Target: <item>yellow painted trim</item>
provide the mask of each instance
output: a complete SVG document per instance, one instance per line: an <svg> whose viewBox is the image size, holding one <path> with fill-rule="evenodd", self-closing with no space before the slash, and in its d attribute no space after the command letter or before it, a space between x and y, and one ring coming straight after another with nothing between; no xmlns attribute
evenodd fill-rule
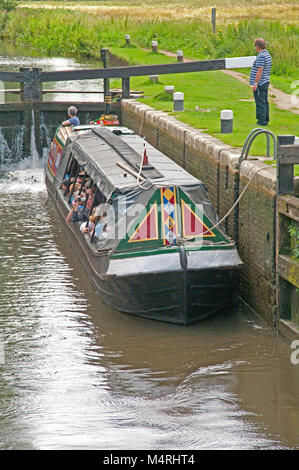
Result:
<svg viewBox="0 0 299 470"><path fill-rule="evenodd" d="M161 215L162 221L161 219L163 234L163 244L165 247L166 243L165 235L165 231L164 224L165 226L164 217L164 211L163 194L163 190L167 189L169 189L164 187L163 189L162 187L160 191L161 195ZM174 190L173 192L174 196L174 200L175 218L175 223L176 229L175 234L177 238L177 216L176 197L176 186L173 186Z"/></svg>
<svg viewBox="0 0 299 470"><path fill-rule="evenodd" d="M135 231L130 238L128 242L128 243L141 242L145 241L158 240L159 238L158 234L159 228L158 224L157 207L157 203L154 203L154 204L151 209L147 213ZM150 215L153 210L155 210L156 233L156 235L158 236L149 238L134 240L132 239L137 233L145 221Z"/></svg>
<svg viewBox="0 0 299 470"><path fill-rule="evenodd" d="M182 198L181 200L181 204L182 218L183 238L189 239L199 237L216 237L216 234L212 231L209 228L197 215L186 203ZM188 208L194 215L197 219L203 226L205 229L204 231L208 230L208 231L212 233L212 235L208 234L202 235L199 234L197 235L186 236L185 233L185 228L184 213L184 209L183 204L185 204Z"/></svg>

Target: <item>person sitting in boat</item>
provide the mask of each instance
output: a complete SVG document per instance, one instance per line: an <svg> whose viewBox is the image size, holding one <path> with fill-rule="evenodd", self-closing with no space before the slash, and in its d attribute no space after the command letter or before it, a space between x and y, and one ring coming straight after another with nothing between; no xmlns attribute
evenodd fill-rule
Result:
<svg viewBox="0 0 299 470"><path fill-rule="evenodd" d="M77 115L78 110L77 109L75 106L70 106L68 109L68 113L69 119L62 122L62 126L78 126L80 125L80 121Z"/></svg>
<svg viewBox="0 0 299 470"><path fill-rule="evenodd" d="M70 221L75 222L81 221L82 222L87 221L88 217L89 210L85 207L84 200L84 199L79 196L77 196L75 200L72 208L68 214L66 218L66 222L69 223Z"/></svg>
<svg viewBox="0 0 299 470"><path fill-rule="evenodd" d="M86 191L86 195L88 199L87 200L86 206L88 209L90 211L93 204L94 196L94 192L95 192L93 188L87 188Z"/></svg>
<svg viewBox="0 0 299 470"><path fill-rule="evenodd" d="M110 236L111 238L112 227L110 226L106 223L103 228L103 230L97 239L95 240L97 249L101 249L106 244L107 240Z"/></svg>
<svg viewBox="0 0 299 470"><path fill-rule="evenodd" d="M95 241L96 241L104 230L105 226L107 226L106 219L107 215L107 211L103 211L103 212L99 217L98 222L95 227L95 232L94 237Z"/></svg>
<svg viewBox="0 0 299 470"><path fill-rule="evenodd" d="M91 215L89 218L88 225L87 222L83 222L80 227L80 230L82 234L86 233L91 234L95 226L95 224L97 220L97 216L95 215Z"/></svg>
<svg viewBox="0 0 299 470"><path fill-rule="evenodd" d="M60 186L64 193L64 197L65 196L69 193L70 184L71 185L73 181L74 183L74 178L69 178L68 174L67 177L62 181L61 186Z"/></svg>
<svg viewBox="0 0 299 470"><path fill-rule="evenodd" d="M81 189L81 193L85 193L86 191L84 187L82 189L81 188L82 181L81 179L77 179L76 182L72 182L74 183L70 185L69 189L72 194L70 201L73 204L75 202L76 198L79 194L80 190ZM81 198L85 197L85 194L82 194ZM74 190L73 188L74 185Z"/></svg>

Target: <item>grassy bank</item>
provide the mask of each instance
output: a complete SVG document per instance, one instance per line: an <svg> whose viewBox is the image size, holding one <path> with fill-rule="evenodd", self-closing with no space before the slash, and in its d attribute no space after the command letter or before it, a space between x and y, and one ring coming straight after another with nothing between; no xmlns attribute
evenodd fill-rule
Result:
<svg viewBox="0 0 299 470"><path fill-rule="evenodd" d="M174 19L185 18L210 20L211 16L211 7L217 7L217 20L223 21L230 20L237 20L258 18L267 19L275 19L290 22L294 22L299 19L299 6L297 0L211 0L131 0L64 0L52 1L36 0L34 1L24 1L19 3L20 7L41 8L47 9L56 8L63 8L67 10L73 10L99 13L103 16L112 16L117 17L130 16L136 19L151 19L154 17L161 19Z"/></svg>
<svg viewBox="0 0 299 470"><path fill-rule="evenodd" d="M112 15L113 5L104 2L98 7L99 2L78 4L64 2L61 9L61 2L51 3L51 8L35 9L22 8L0 18L0 29L2 37L18 45L25 44L48 55L73 55L100 58L100 47L109 47L111 52L132 64L174 63L175 59L161 54L155 54L141 49L150 47L152 39L158 40L159 48L175 52L178 49L183 49L185 56L197 59L247 55L253 55L253 37L262 36L270 43L268 47L273 57L273 66L272 83L281 87L284 91L291 92L291 82L298 79L299 57L299 27L292 24L271 20L249 19L231 22L231 18L218 24L218 34L212 34L210 21L181 16L178 20L160 16L160 9L166 4L161 0L158 19L147 14L149 6L142 4L143 17L131 14L126 16ZM131 88L142 89L145 94L144 102L157 109L172 113L172 101L170 96L164 93L164 85L174 85L176 91L183 91L185 95L185 111L176 115L180 120L219 138L223 141L234 146L242 146L249 132L256 126L255 107L250 87L220 72L201 72L201 73L160 76L158 84L152 84L147 77L135 78L131 79ZM298 125L298 116L287 111L280 111L271 103L271 120L269 128L276 134L299 134ZM220 109L232 109L234 113L234 134L220 134ZM252 148L252 155L265 155L265 138L260 137ZM127 48L124 38L125 32L130 34L133 45ZM140 1L129 2L135 13L140 6ZM182 4L184 12L194 2L190 0L185 0ZM81 9L95 5L92 15ZM265 2L249 2L248 4L261 5ZM119 82L114 81L112 86L120 86ZM203 0L198 0L201 5L208 4ZM120 0L116 2L121 6L125 3ZM228 2L224 1L223 5L228 9ZM44 2L34 2L34 6L39 5ZM230 4L236 4L235 0L230 0ZM76 5L80 10L73 10ZM117 7L113 12L120 12ZM66 9L67 4L73 8ZM106 4L107 10L103 9Z"/></svg>
<svg viewBox="0 0 299 470"><path fill-rule="evenodd" d="M218 138L224 142L237 147L242 147L250 131L257 127L255 116L255 105L251 90L246 84L237 81L233 78L217 71L186 74L160 75L158 83L152 83L148 77L135 77L131 79L131 88L144 91L145 97L139 100L157 109L165 112L190 125ZM299 135L298 123L298 116L290 112L277 109L275 105L270 103L270 122L267 128L277 135L290 134ZM183 91L185 96L185 112L173 112L172 96L164 92L164 85L175 85L175 91ZM221 109L232 109L234 114L234 132L230 134L220 134L220 113ZM266 140L264 136L260 136L252 146L251 155L266 156ZM120 86L120 81L114 81L113 86ZM155 54L147 54L147 61Z"/></svg>
<svg viewBox="0 0 299 470"><path fill-rule="evenodd" d="M216 13L219 17L216 34L212 34L210 22L203 13L207 8L210 16L210 7L207 1L193 2L189 0L182 1L180 7L176 3L167 5L163 0L158 5L148 4L140 5L140 2L118 2L114 5L101 2L84 3L52 2L32 2L31 8L22 7L8 15L1 14L0 21L0 36L18 45L26 44L46 54L57 54L78 55L99 58L101 47L125 49L124 33L130 34L133 46L140 48L149 48L153 39L158 40L159 49L175 52L182 48L185 56L192 59L219 58L254 54L253 39L262 35L268 42L268 48L273 58L272 83L289 93L293 91L290 84L298 79L299 59L299 26L285 21L258 19L262 5L267 12L272 6L272 18L275 10L278 18L281 11L288 11L289 21L299 15L299 5L293 2L283 3L276 9L277 2L246 2L246 8L234 6L234 15L222 20L223 11L236 4L235 0L225 1ZM130 63L138 63L138 58L136 54L123 51L123 56L129 56ZM242 19L246 13L249 18L236 20L238 10Z"/></svg>

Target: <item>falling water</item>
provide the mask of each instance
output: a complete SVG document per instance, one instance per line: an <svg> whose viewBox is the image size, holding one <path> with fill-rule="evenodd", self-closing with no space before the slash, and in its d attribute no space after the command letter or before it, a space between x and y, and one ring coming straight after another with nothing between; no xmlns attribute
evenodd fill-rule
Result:
<svg viewBox="0 0 299 470"><path fill-rule="evenodd" d="M0 168L2 168L8 160L9 162L11 158L11 151L3 134L1 127L0 128Z"/></svg>
<svg viewBox="0 0 299 470"><path fill-rule="evenodd" d="M35 118L33 108L32 110L32 115L31 134L31 138L30 143L32 163L32 168L38 168L39 166L39 155L37 149L35 137Z"/></svg>
<svg viewBox="0 0 299 470"><path fill-rule="evenodd" d="M4 135L3 130L0 126L0 169L1 171L14 169L19 166L19 163L22 159L23 155L23 151L25 130L25 126L21 125L15 129L15 133L14 137L10 140L10 146Z"/></svg>

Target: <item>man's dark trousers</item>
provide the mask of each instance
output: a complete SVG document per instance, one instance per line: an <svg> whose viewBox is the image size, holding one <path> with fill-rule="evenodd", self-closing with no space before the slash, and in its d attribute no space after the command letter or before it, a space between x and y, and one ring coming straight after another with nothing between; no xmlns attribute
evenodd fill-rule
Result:
<svg viewBox="0 0 299 470"><path fill-rule="evenodd" d="M268 94L269 82L266 83L257 87L257 88L254 92L254 96L256 104L256 113L257 123L261 125L267 125L269 121L269 111Z"/></svg>

